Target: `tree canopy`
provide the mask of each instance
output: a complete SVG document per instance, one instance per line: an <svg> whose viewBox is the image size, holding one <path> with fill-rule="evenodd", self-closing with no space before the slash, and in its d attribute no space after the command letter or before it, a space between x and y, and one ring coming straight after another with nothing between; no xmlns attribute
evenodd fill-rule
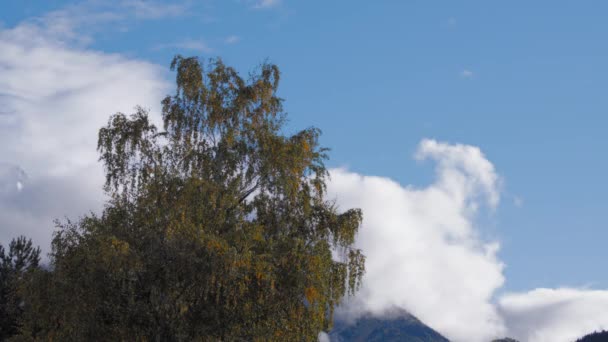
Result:
<svg viewBox="0 0 608 342"><path fill-rule="evenodd" d="M88 340L103 337L112 340L316 340L319 332L331 328L334 309L344 296L356 292L363 274L365 257L352 246L363 216L359 209L340 210L326 195L327 171L324 164L328 150L319 146L319 129L309 128L288 136L283 133L286 117L277 91L281 72L274 64L263 64L246 79L217 59L204 63L198 59L176 56L171 66L176 72L176 94L162 100L162 129L153 124L147 110L138 107L133 115L115 114L99 132L98 148L106 173L105 191L110 197L101 215L87 215L79 221L60 223L52 244L51 271L40 272L25 285L29 300L21 331L22 336L63 340Z"/></svg>

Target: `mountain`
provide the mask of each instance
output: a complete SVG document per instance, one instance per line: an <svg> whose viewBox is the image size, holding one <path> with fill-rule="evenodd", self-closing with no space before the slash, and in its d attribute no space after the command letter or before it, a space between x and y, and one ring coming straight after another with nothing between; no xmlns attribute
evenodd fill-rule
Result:
<svg viewBox="0 0 608 342"><path fill-rule="evenodd" d="M360 318L351 324L341 321L336 321L334 328L329 334L331 342L382 341L435 342L449 342L449 340L439 334L412 315L406 312L399 312L388 317L377 318L370 315L366 315Z"/></svg>
<svg viewBox="0 0 608 342"><path fill-rule="evenodd" d="M607 342L608 340L608 331L604 331L600 332L595 332L591 334L587 335L582 338L578 339L576 342Z"/></svg>

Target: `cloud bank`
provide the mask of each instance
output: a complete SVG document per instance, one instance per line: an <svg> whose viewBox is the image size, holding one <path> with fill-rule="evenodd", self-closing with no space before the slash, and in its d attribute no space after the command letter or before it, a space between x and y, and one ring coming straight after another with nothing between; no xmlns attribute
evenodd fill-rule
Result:
<svg viewBox="0 0 608 342"><path fill-rule="evenodd" d="M395 306L410 312L427 324L455 341L486 341L507 331L492 301L493 292L502 286L504 279L502 274L503 264L497 259L498 243L481 241L473 223L479 207L495 208L499 202L500 180L492 165L476 147L464 145L451 145L433 140L422 140L415 158L434 160L437 164L435 181L426 188L405 187L387 178L360 175L341 169L332 170L329 190L343 208L360 207L364 214L364 220L356 244L367 256L366 271L361 292L342 309L341 314L353 318L367 312L378 315Z"/></svg>
<svg viewBox="0 0 608 342"><path fill-rule="evenodd" d="M356 242L367 257L367 269L361 290L354 298L350 298L338 311L338 318L353 320L366 312L381 317L396 307L408 311L451 340L457 342L487 342L495 338L509 336L528 342L571 342L587 333L608 328L608 291L581 289L538 289L528 292L497 295L504 282L503 264L497 255L499 243L495 241L483 241L478 218L482 211L494 211L500 202L501 180L492 164L477 147L459 144L451 144L430 140L422 140L414 157L420 160L430 159L436 163L436 176L434 182L426 187L404 186L387 178L362 175L342 169L331 169L330 193L342 208L358 207L363 209L364 220Z"/></svg>
<svg viewBox="0 0 608 342"><path fill-rule="evenodd" d="M54 14L47 17L31 20L13 28L0 31L0 140L0 242L6 243L10 238L22 234L30 236L47 251L49 246L54 219L61 219L67 216L75 218L99 208L103 200L101 193L103 173L97 161L96 144L97 130L106 123L110 115L119 111L130 113L137 104L154 109L159 107L160 99L169 92L161 70L157 65L116 55L93 51L78 46L73 23L66 22L66 17Z"/></svg>
<svg viewBox="0 0 608 342"><path fill-rule="evenodd" d="M540 288L529 292L509 294L502 296L499 301L499 307L508 325L509 332L519 340L532 342L567 341L571 342L590 332L608 329L608 291L564 288L558 289L544 289Z"/></svg>

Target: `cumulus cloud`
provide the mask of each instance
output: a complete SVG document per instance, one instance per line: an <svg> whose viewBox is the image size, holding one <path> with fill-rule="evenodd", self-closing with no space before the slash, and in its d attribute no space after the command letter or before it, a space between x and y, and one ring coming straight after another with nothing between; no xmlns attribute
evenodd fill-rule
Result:
<svg viewBox="0 0 608 342"><path fill-rule="evenodd" d="M529 292L509 294L502 296L499 301L499 307L507 323L509 331L514 337L522 341L537 342L571 342L591 332L608 329L608 291L583 289L562 288L558 289L544 289L540 288Z"/></svg>
<svg viewBox="0 0 608 342"><path fill-rule="evenodd" d="M162 69L155 65L117 55L89 50L74 42L78 35L74 30L75 24L68 21L65 16L55 13L49 16L28 21L14 27L0 31L0 146L0 184L7 184L10 190L14 184L19 191L3 191L0 197L0 242L6 243L13 236L25 234L34 238L35 242L48 250L54 219L66 216L75 217L99 208L103 200L101 189L103 178L101 166L97 163L96 138L98 129L106 123L110 115L119 111L130 113L137 104L153 109L158 109L160 99L169 92Z"/></svg>
<svg viewBox="0 0 608 342"><path fill-rule="evenodd" d="M340 315L352 319L368 312L381 316L389 309L397 307L408 311L433 328L455 341L486 341L507 331L492 301L492 294L505 282L502 274L503 264L497 259L498 243L482 241L475 227L475 218L479 207L495 208L499 201L500 180L492 165L478 148L466 145L453 145L432 140L422 140L415 158L436 161L436 180L425 188L405 187L387 178L358 175L340 168L331 171L330 193L337 198L341 207L360 207L364 213L364 221L355 244L368 256L362 290L341 309Z"/></svg>

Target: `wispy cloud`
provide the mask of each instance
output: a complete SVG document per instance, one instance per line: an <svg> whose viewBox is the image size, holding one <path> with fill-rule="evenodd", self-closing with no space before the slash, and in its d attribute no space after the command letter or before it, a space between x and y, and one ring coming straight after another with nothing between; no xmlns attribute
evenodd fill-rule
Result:
<svg viewBox="0 0 608 342"><path fill-rule="evenodd" d="M175 47L182 49L195 51L204 53L208 53L213 52L213 49L210 47L202 40L187 39L182 41L175 44Z"/></svg>
<svg viewBox="0 0 608 342"><path fill-rule="evenodd" d="M462 69L459 74L462 78L469 79L473 78L474 74L473 71L472 71L468 69Z"/></svg>
<svg viewBox="0 0 608 342"><path fill-rule="evenodd" d="M121 5L126 9L132 11L137 18L148 19L158 19L168 17L176 17L185 14L188 7L188 3L171 3L169 4L157 2L140 0L124 0Z"/></svg>
<svg viewBox="0 0 608 342"><path fill-rule="evenodd" d="M215 50L208 45L204 40L200 39L185 39L174 43L164 44L155 45L154 49L158 50L167 49L178 49L208 54L209 53L213 53Z"/></svg>
<svg viewBox="0 0 608 342"><path fill-rule="evenodd" d="M280 5L282 1L280 0L256 0L254 5L253 6L254 8L263 9L276 7Z"/></svg>
<svg viewBox="0 0 608 342"><path fill-rule="evenodd" d="M240 41L240 37L235 35L231 35L227 37L226 37L224 41L225 44L235 44L239 42Z"/></svg>
<svg viewBox="0 0 608 342"><path fill-rule="evenodd" d="M53 37L56 41L60 40L64 42L86 44L91 42L95 33L110 28L124 31L133 20L153 20L186 15L191 1L177 1L170 4L166 4L154 1L134 0L125 0L104 2L90 0L66 6L58 10L52 11L41 16L28 19L18 25L20 32L30 27L45 27L44 38Z"/></svg>
<svg viewBox="0 0 608 342"><path fill-rule="evenodd" d="M522 197L518 196L513 196L513 204L517 207L519 208L523 207L524 203L524 199Z"/></svg>

